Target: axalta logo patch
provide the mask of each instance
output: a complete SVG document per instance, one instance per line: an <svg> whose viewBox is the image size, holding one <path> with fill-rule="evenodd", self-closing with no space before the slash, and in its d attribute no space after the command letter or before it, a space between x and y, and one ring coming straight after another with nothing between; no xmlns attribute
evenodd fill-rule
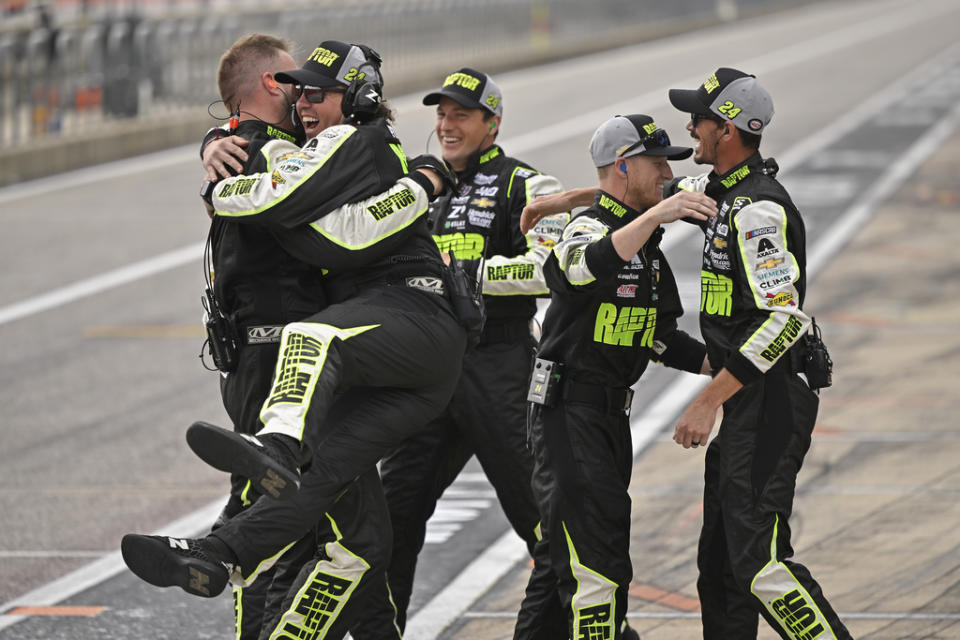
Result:
<svg viewBox="0 0 960 640"><path fill-rule="evenodd" d="M780 250L769 238L761 238L759 241L756 258L760 258L778 254Z"/></svg>

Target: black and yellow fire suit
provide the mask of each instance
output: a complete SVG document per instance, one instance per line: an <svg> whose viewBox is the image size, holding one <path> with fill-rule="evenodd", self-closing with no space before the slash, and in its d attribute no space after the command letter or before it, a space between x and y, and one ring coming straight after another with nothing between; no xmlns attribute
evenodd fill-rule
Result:
<svg viewBox="0 0 960 640"><path fill-rule="evenodd" d="M526 389L535 342L530 327L536 308L535 297L548 294L542 266L569 216L563 214L544 219L525 236L520 230L520 214L527 203L538 196L559 192L560 182L505 154L496 144L471 156L466 170L458 172L459 190L436 199L430 206L429 225L439 248L464 261L468 272L476 274L483 288L488 319L478 345L465 356L458 386L448 407L427 429L408 440L382 462L381 473L394 531L393 555L389 571L389 580L401 630L405 625L417 560L425 539L426 524L444 490L452 484L471 456L475 455L494 488L508 520L532 552L539 515L530 487L532 460L525 444ZM353 632L357 640L367 640L364 627Z"/></svg>
<svg viewBox="0 0 960 640"><path fill-rule="evenodd" d="M632 572L629 549L631 515L628 488L633 460L629 416L632 388L652 360L694 373L701 370L705 351L703 345L676 327L682 309L674 277L658 244L663 231L658 228L638 254L625 262L613 248L611 233L642 214L601 190L593 205L567 225L545 268L553 299L545 317L538 357L563 366L559 398L550 406L532 405L530 435L535 457L533 486L541 512L541 538L535 550L535 564L517 622L514 638L618 638L626 611L627 591ZM556 596L568 619L563 630L547 629L544 617Z"/></svg>
<svg viewBox="0 0 960 640"><path fill-rule="evenodd" d="M288 544L302 536L358 477L374 469L379 459L441 412L453 391L465 345L465 335L444 293L444 269L437 249L425 226L426 200L415 193L416 176L403 178L407 162L398 141L385 121L376 120L368 124L331 126L301 148L278 140L263 147L267 171L227 179L218 184L213 200L216 216L239 225L265 225L293 256L326 269L324 284L330 306L315 315L284 327L272 388L260 414L264 433L284 433L308 443L314 457L295 500L287 502L260 501L211 534L225 542L241 560L233 582L247 583L270 566ZM306 632L311 637L340 637L352 621L347 602L384 582L384 563L389 557L389 518L378 510L351 514L354 523L388 538L370 559L361 556L338 541L321 547L314 562L307 564L287 596L272 637ZM388 190L386 194L365 206L358 218L340 215L348 203ZM382 626L377 637L398 637L397 628ZM350 563L349 570L334 573L330 560Z"/></svg>
<svg viewBox="0 0 960 640"><path fill-rule="evenodd" d="M235 329L237 338L236 365L234 370L220 374L220 389L224 406L236 432L253 434L260 430L259 411L268 394L278 351L280 332L285 324L313 315L326 306L326 298L320 283L321 270L294 258L279 245L271 233L262 227L236 225L215 217L210 226L210 245L213 287L221 309ZM291 584L301 565L313 555L315 545L310 544L309 536L288 552L270 576L247 588L236 587L233 592L237 640L255 640L259 637L266 610L280 606L280 602L269 602L268 594ZM265 169L265 161L259 150L272 139L295 140L295 135L258 120L244 120L233 133L249 141L247 161L243 169L249 173ZM232 475L230 497L215 526L219 526L258 499L257 492L245 478Z"/></svg>
<svg viewBox="0 0 960 640"><path fill-rule="evenodd" d="M807 569L792 559L789 523L797 474L810 444L819 400L801 376L797 356L810 321L803 308L806 285L805 229L801 215L776 177L776 164L755 154L723 175L712 173L667 184L667 193L679 188L704 192L717 201L720 215L701 225L705 234L701 280L700 325L713 369L725 368L745 386L724 403L722 422L706 453L704 519L698 554L698 584L705 638L756 638L759 612L784 639L797 640L851 637Z"/></svg>

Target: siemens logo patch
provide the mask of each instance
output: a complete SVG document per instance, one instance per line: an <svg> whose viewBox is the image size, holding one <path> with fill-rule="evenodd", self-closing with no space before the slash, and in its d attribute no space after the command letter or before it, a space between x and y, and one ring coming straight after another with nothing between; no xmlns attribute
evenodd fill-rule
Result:
<svg viewBox="0 0 960 640"><path fill-rule="evenodd" d="M367 207L367 210L375 220L379 221L394 213L398 210L416 203L416 198L410 190L405 188L401 191L382 199Z"/></svg>

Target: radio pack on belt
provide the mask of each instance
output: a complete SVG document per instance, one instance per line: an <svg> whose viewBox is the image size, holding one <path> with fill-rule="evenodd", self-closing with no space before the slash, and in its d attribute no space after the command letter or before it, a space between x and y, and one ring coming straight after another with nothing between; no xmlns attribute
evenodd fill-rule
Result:
<svg viewBox="0 0 960 640"><path fill-rule="evenodd" d="M216 368L223 372L231 372L237 367L237 360L238 339L234 325L221 311L213 291L207 287L201 300L205 313L204 322L207 335L207 344ZM201 351L201 359L204 352Z"/></svg>
<svg viewBox="0 0 960 640"><path fill-rule="evenodd" d="M482 333L486 318L486 312L482 292L482 284L475 278L466 272L461 261L454 259L444 271L444 279L453 311L461 325L467 331L467 346L469 351L478 344ZM483 260L478 267L478 273L482 273Z"/></svg>
<svg viewBox="0 0 960 640"><path fill-rule="evenodd" d="M820 328L812 317L810 330L802 336L803 348L803 371L806 376L809 387L814 390L830 387L832 383L832 370L833 364L822 338Z"/></svg>
<svg viewBox="0 0 960 640"><path fill-rule="evenodd" d="M533 403L549 407L554 406L560 398L563 375L563 364L536 357L533 367L527 400Z"/></svg>

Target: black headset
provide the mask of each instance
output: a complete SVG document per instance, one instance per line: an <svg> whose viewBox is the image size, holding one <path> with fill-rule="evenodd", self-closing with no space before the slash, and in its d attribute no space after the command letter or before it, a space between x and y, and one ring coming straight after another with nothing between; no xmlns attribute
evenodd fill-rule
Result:
<svg viewBox="0 0 960 640"><path fill-rule="evenodd" d="M383 86L380 70L382 58L376 51L365 45L356 45L363 53L366 60L358 66L356 77L351 82L344 94L341 104L342 114L351 121L364 122L373 118L379 109L383 98ZM372 77L360 72L367 67L373 69Z"/></svg>

